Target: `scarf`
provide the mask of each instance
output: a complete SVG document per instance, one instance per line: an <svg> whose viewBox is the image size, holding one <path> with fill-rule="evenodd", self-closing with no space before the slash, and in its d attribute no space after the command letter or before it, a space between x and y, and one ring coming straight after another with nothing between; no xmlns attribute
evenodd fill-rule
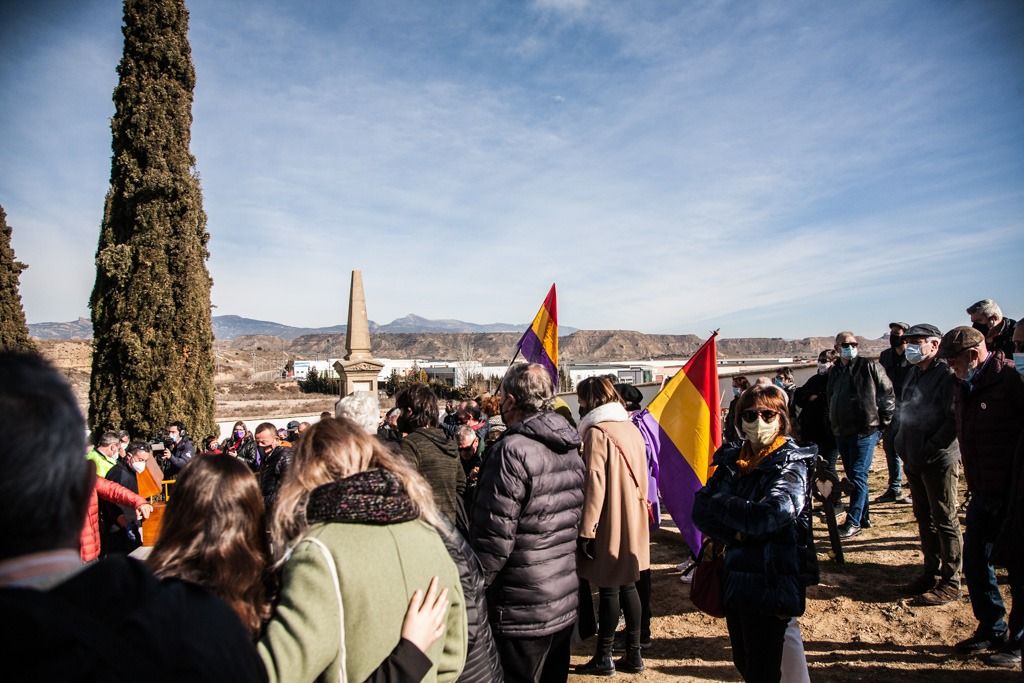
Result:
<svg viewBox="0 0 1024 683"><path fill-rule="evenodd" d="M595 407L581 419L578 428L579 435L583 436L589 428L604 422L625 422L630 420L629 415L624 406L617 402L612 402Z"/></svg>
<svg viewBox="0 0 1024 683"><path fill-rule="evenodd" d="M749 441L744 441L741 447L740 455L736 463L739 469L740 476L743 476L751 472L772 453L777 450L786 443L786 437L779 435L768 446L754 453Z"/></svg>
<svg viewBox="0 0 1024 683"><path fill-rule="evenodd" d="M311 492L306 509L307 523L328 522L355 523L381 525L392 524L414 520L419 517L419 510L409 497L401 480L392 472L380 469L372 469L349 476L344 479L317 487Z"/></svg>

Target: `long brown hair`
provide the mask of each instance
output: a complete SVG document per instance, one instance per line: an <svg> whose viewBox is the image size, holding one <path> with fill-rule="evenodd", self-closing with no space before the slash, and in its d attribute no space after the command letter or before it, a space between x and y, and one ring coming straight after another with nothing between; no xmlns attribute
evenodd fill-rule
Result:
<svg viewBox="0 0 1024 683"><path fill-rule="evenodd" d="M165 511L160 537L147 561L158 578L174 577L199 584L226 601L235 611L253 636L258 634L263 620L269 615L265 579L270 557L262 495L254 475L244 463L230 456L213 455L194 458L179 476Z"/></svg>
<svg viewBox="0 0 1024 683"><path fill-rule="evenodd" d="M313 425L306 431L294 451L292 462L287 471L275 502L271 523L274 556L279 562L285 558L294 543L308 528L305 512L310 493L319 486L336 481L373 468L378 468L390 471L402 481L409 496L420 512L420 518L436 527L440 523L431 488L418 472L400 456L393 455L375 436L368 435L360 426L345 418L327 418Z"/></svg>

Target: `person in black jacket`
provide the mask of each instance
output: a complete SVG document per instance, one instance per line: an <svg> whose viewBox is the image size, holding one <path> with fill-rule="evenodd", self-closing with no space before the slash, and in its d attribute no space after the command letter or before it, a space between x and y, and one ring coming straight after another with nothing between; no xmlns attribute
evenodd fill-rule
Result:
<svg viewBox="0 0 1024 683"><path fill-rule="evenodd" d="M166 478L174 478L180 470L186 466L195 453L194 444L186 432L184 425L180 422L171 422L166 429L167 435L173 445L169 452L165 451L161 464Z"/></svg>
<svg viewBox="0 0 1024 683"><path fill-rule="evenodd" d="M750 383L747 377L741 375L732 377L732 387L733 397L729 405L727 415L723 425L723 443L728 443L742 440L742 436L736 427L735 414L735 407L742 392L749 388Z"/></svg>
<svg viewBox="0 0 1024 683"><path fill-rule="evenodd" d="M799 444L803 446L816 445L826 467L831 473L836 474L836 467L838 452L828 417L828 405L826 392L828 373L838 359L838 355L832 348L820 351L817 362L817 372L795 391L793 398L794 406L798 409L799 437Z"/></svg>
<svg viewBox="0 0 1024 683"><path fill-rule="evenodd" d="M829 370L827 386L829 418L846 475L854 486L846 518L839 532L840 538L850 538L860 533L862 528L870 527L868 477L875 448L881 433L892 420L895 410L895 400L891 383L883 370L874 362L859 356L858 351L859 343L853 332L843 331L836 336L835 348L841 360Z"/></svg>
<svg viewBox="0 0 1024 683"><path fill-rule="evenodd" d="M578 579L576 571L576 543L582 511L584 466L578 451L581 438L563 417L550 410L555 392L547 368L538 364L519 364L511 368L500 386L501 412L508 431L489 451L482 466L469 537L483 567L491 622L507 682L565 681L568 676L571 634L578 607Z"/></svg>
<svg viewBox="0 0 1024 683"><path fill-rule="evenodd" d="M255 433L255 442L261 453L261 463L258 476L267 514L271 513L276 496L292 458L292 449L281 445L276 427L272 423L266 422L257 426Z"/></svg>
<svg viewBox="0 0 1024 683"><path fill-rule="evenodd" d="M140 546L142 542L139 523L135 509L130 506L123 506L101 499L99 505L101 546L102 557L114 554L128 554ZM137 475L144 471L148 450L148 444L141 442L132 442L127 447L124 454L106 475L106 479L113 481L137 494L139 493Z"/></svg>
<svg viewBox="0 0 1024 683"><path fill-rule="evenodd" d="M259 472L261 463L261 454L256 445L254 437L249 432L243 421L237 421L234 425L231 433L220 445L222 453L234 456L243 462L254 472Z"/></svg>
<svg viewBox="0 0 1024 683"><path fill-rule="evenodd" d="M224 602L192 584L176 580L158 581L141 562L122 556L107 558L82 566L77 546L96 476L92 463L83 458L85 425L73 393L60 373L38 356L0 352L0 430L19 436L0 445L0 597L0 612L9 626L0 642L5 681L120 682L144 677L148 681L263 681L267 677L240 619ZM40 463L46 464L46 476L40 476Z"/></svg>
<svg viewBox="0 0 1024 683"><path fill-rule="evenodd" d="M799 448L788 435L790 425L787 400L775 386L755 386L740 395L738 425L745 437L744 443L723 445L714 455L715 473L696 495L693 511L693 522L709 537L725 545L722 597L735 666L746 681L770 682L780 680L785 631L790 620L805 612L805 587L818 583L818 570L811 529L811 477L816 447Z"/></svg>
<svg viewBox="0 0 1024 683"><path fill-rule="evenodd" d="M905 353L907 342L905 335L910 326L903 322L891 322L889 339L890 347L882 351L878 361L886 373L893 387L896 409L893 419L883 434L882 441L889 478L886 491L875 499L873 503L884 503L893 502L906 504L912 502L902 492L902 454L897 452L895 442L899 424L899 412L904 382L912 366L908 361Z"/></svg>

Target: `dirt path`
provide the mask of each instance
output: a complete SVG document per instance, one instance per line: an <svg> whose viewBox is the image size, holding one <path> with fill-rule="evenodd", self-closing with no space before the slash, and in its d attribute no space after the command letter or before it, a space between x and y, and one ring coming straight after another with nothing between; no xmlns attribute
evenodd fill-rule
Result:
<svg viewBox="0 0 1024 683"><path fill-rule="evenodd" d="M827 531L821 518L815 519L822 583L808 590L807 613L800 619L812 681L885 681L897 676L901 683L918 681L997 682L1022 681L1020 671L999 670L986 666L979 657L954 654L952 644L972 634L975 624L966 592L959 601L938 607L912 607L901 594L900 587L916 575L920 561L916 525L909 505L872 505L871 517L875 526L845 543L846 565L837 565L825 551L829 550ZM713 619L695 610L688 598L689 586L680 582L676 566L688 553L674 529L658 531L652 538L652 628L653 646L645 652L646 672L637 675L617 674L618 679L642 681L741 681L733 665L724 620ZM872 497L884 490L886 481L884 454L879 449L870 481ZM573 648L573 665L584 663L593 652L593 638ZM571 675L569 680L580 683L597 680L592 677ZM1008 590L1003 586L1004 600L1008 600Z"/></svg>

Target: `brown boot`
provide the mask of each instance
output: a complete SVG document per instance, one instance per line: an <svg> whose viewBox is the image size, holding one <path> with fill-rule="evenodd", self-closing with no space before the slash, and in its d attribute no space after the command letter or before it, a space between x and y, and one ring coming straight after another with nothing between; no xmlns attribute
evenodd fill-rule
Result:
<svg viewBox="0 0 1024 683"><path fill-rule="evenodd" d="M915 601L914 605L923 606L937 606L949 603L959 599L961 595L959 585L949 580L943 580L932 589L919 596Z"/></svg>

